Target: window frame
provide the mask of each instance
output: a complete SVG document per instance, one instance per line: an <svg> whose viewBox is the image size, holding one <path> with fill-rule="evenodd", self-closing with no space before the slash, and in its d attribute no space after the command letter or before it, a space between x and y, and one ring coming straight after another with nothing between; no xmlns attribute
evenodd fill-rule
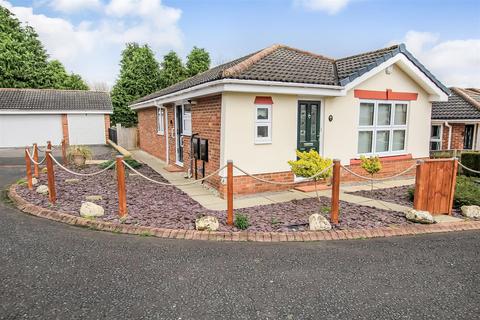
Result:
<svg viewBox="0 0 480 320"><path fill-rule="evenodd" d="M442 150L443 136L443 124L437 123L432 123L431 126L429 146L430 151L438 151ZM439 133L439 137L438 139L434 139L432 136L433 128L435 126L440 127ZM432 142L439 143L439 149L433 150L435 149L431 149L431 144Z"/></svg>
<svg viewBox="0 0 480 320"><path fill-rule="evenodd" d="M161 107L160 107L158 108L157 109L157 134L160 135L165 135L165 123L166 125L165 114L166 116L165 108Z"/></svg>
<svg viewBox="0 0 480 320"><path fill-rule="evenodd" d="M408 146L408 138L410 110L410 105L409 101L395 100L382 100L360 99L358 105L357 128L357 138L356 153L357 157L364 156L377 156L381 157L403 155L407 154ZM360 109L362 103L367 103L374 104L373 125L360 125ZM371 152L367 153L359 153L359 133L363 131L372 131L372 139ZM379 104L391 104L390 117L390 125L378 125L378 116L379 118L378 107ZM376 152L377 135L377 131L389 131L389 138L388 151ZM395 125L395 112L396 104L401 104L406 105L406 109L405 124L401 125ZM397 150L393 151L393 142L394 132L398 130L405 131L404 144L404 148L401 150Z"/></svg>
<svg viewBox="0 0 480 320"><path fill-rule="evenodd" d="M183 120L182 127L182 135L187 136L191 136L192 134L192 119L193 105L188 105L190 106L189 117L188 121L190 122L190 130L185 130L186 126L185 124L187 119L186 119L185 115L187 114L185 111L185 104L182 104L182 122Z"/></svg>
<svg viewBox="0 0 480 320"><path fill-rule="evenodd" d="M254 143L257 144L271 144L272 142L272 105L270 104L255 104L254 115ZM258 129L256 129L260 126L262 127L266 126L268 131L268 137L258 137ZM265 109L263 108L267 108L268 112L268 119L258 119L258 110L261 109Z"/></svg>

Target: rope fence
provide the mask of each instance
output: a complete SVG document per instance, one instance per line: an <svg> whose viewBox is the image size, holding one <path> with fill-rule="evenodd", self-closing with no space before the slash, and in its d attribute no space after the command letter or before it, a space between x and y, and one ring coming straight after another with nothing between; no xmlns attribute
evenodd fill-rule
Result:
<svg viewBox="0 0 480 320"><path fill-rule="evenodd" d="M27 148L26 150L27 154L30 159L34 164L39 165L43 164L45 161L47 156L45 155L43 159L42 160L38 162L34 160L34 159L31 155L30 151Z"/></svg>
<svg viewBox="0 0 480 320"><path fill-rule="evenodd" d="M396 174L392 176L386 177L376 178L363 176L359 174L356 173L347 167L346 167L342 165L341 167L346 171L356 177L369 181L385 181L393 179L403 175L415 168L420 164L416 163L411 166L405 170Z"/></svg>
<svg viewBox="0 0 480 320"><path fill-rule="evenodd" d="M464 169L471 172L478 174L480 174L480 171L475 170L467 167L464 165L459 161L458 160L458 164Z"/></svg>
<svg viewBox="0 0 480 320"><path fill-rule="evenodd" d="M115 164L115 162L113 162L105 168L99 171L91 173L83 173L75 172L65 167L50 153L48 153L49 156L60 168L69 173L78 176L94 176L102 173L108 170L114 166Z"/></svg>

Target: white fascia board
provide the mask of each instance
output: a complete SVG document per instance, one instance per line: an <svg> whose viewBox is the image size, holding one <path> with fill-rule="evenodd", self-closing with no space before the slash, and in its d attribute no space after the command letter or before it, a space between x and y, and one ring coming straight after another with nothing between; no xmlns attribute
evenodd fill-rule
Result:
<svg viewBox="0 0 480 320"><path fill-rule="evenodd" d="M137 110L143 108L160 105L193 98L200 97L223 92L245 92L269 94L286 94L303 95L326 96L344 96L346 93L341 86L334 86L310 84L266 81L231 79L220 80L209 82L176 92L129 106L133 110Z"/></svg>
<svg viewBox="0 0 480 320"><path fill-rule="evenodd" d="M354 88L374 75L392 65L397 63L399 67L425 90L429 93L429 101L448 101L448 95L444 92L402 53L399 53L393 57L357 78L352 81L345 86L345 90L348 91Z"/></svg>
<svg viewBox="0 0 480 320"><path fill-rule="evenodd" d="M113 114L113 111L83 110L0 110L0 114Z"/></svg>
<svg viewBox="0 0 480 320"><path fill-rule="evenodd" d="M432 119L432 123L440 123L442 124L446 122L451 123L465 123L469 124L480 123L480 119L448 119L444 120L438 119Z"/></svg>

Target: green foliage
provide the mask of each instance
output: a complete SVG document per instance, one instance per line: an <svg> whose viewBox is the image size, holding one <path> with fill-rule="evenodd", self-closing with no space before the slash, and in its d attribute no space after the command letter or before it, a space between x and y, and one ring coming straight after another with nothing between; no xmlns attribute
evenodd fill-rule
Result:
<svg viewBox="0 0 480 320"><path fill-rule="evenodd" d="M295 175L307 178L312 177L324 170L334 162L330 159L321 157L316 150L311 149L310 151L306 152L296 151L297 156L299 160L291 161L287 161ZM332 168L331 168L323 173L316 177L315 180L324 179L332 175Z"/></svg>
<svg viewBox="0 0 480 320"><path fill-rule="evenodd" d="M205 71L209 69L211 61L209 53L205 49L194 46L193 48L187 57L186 70L188 77L191 77L197 74Z"/></svg>
<svg viewBox="0 0 480 320"><path fill-rule="evenodd" d="M160 77L161 87L165 88L177 83L183 80L187 77L187 72L184 67L181 60L178 56L174 51L171 51L165 55L161 64L161 70Z"/></svg>
<svg viewBox="0 0 480 320"><path fill-rule="evenodd" d="M480 182L478 182L478 178L462 176L458 176L457 179L454 200L454 207L458 208L464 205L476 205L480 206Z"/></svg>
<svg viewBox="0 0 480 320"><path fill-rule="evenodd" d="M247 216L243 214L236 214L234 223L235 227L236 227L241 230L246 230L249 226L248 216Z"/></svg>
<svg viewBox="0 0 480 320"><path fill-rule="evenodd" d="M415 188L413 187L410 188L409 187L407 191L409 199L409 200L413 202L414 200Z"/></svg>
<svg viewBox="0 0 480 320"><path fill-rule="evenodd" d="M271 220L271 225L274 226L280 223L281 223L276 217L272 217Z"/></svg>
<svg viewBox="0 0 480 320"><path fill-rule="evenodd" d="M480 171L480 152L465 152L461 154L461 158L460 162L465 166L476 171ZM478 174L462 168L461 170L463 174L467 176L480 177L480 174Z"/></svg>
<svg viewBox="0 0 480 320"><path fill-rule="evenodd" d="M27 185L27 181L26 178L21 178L15 182L17 183L15 184L23 186Z"/></svg>
<svg viewBox="0 0 480 320"><path fill-rule="evenodd" d="M136 126L137 120L137 114L127 106L135 100L156 91L160 88L160 72L159 65L155 58L152 50L146 45L140 46L136 43L128 43L122 53L122 58L120 64L120 73L112 90L111 96L113 107L112 124L120 123L126 127Z"/></svg>
<svg viewBox="0 0 480 320"><path fill-rule="evenodd" d="M381 162L380 161L378 157L376 156L368 157L362 156L360 157L361 161L361 167L369 174L373 176L375 174L379 172L382 168Z"/></svg>
<svg viewBox="0 0 480 320"><path fill-rule="evenodd" d="M67 157L69 161L73 161L74 156L82 156L86 159L92 159L93 154L90 148L86 146L78 145L73 145L68 147L67 152Z"/></svg>
<svg viewBox="0 0 480 320"><path fill-rule="evenodd" d="M0 6L0 87L19 88L44 88L67 89L76 89L87 90L88 88L79 75L68 75L60 62L56 60L48 62L48 55L41 42L39 41L37 33L29 26L23 26L17 18L6 8Z"/></svg>
<svg viewBox="0 0 480 320"><path fill-rule="evenodd" d="M135 160L131 158L124 158L124 161L133 168L136 169L140 168L142 165L142 164ZM111 164L115 162L115 160L109 160L99 164L100 168L104 169L111 165ZM114 167L110 168L113 169Z"/></svg>

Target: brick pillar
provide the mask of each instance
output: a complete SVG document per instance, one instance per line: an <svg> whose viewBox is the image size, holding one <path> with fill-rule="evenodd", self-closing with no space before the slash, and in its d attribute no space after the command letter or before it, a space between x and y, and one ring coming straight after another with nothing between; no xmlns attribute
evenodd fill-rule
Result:
<svg viewBox="0 0 480 320"><path fill-rule="evenodd" d="M110 116L109 114L105 114L104 116L105 130L105 142L108 143L109 135L109 130L108 130L110 127Z"/></svg>
<svg viewBox="0 0 480 320"><path fill-rule="evenodd" d="M62 130L63 138L66 144L69 145L69 131L68 122L68 118L67 114L62 114Z"/></svg>

